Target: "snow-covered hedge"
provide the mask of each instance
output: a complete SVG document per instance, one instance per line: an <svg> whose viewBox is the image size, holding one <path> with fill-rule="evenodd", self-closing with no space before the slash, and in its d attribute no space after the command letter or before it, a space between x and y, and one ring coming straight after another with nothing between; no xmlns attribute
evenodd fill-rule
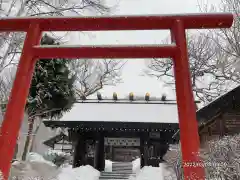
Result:
<svg viewBox="0 0 240 180"><path fill-rule="evenodd" d="M226 180L235 180L240 179L240 134L237 135L233 136L226 136L219 140L214 140L209 142L209 148L206 152L204 149L205 153L205 154L201 153L202 159L204 160L204 164L203 164L205 168L207 179L212 179L214 178ZM169 164L173 168L174 168L176 174L179 179L183 178L182 161L181 155L180 146L174 150L168 152L165 159Z"/></svg>
<svg viewBox="0 0 240 180"><path fill-rule="evenodd" d="M9 180L23 180L34 179L43 180L47 179L51 180L51 178L56 176L57 172L58 169L56 165L49 161L47 161L40 155L36 153L29 153L26 161L16 161L12 163Z"/></svg>
<svg viewBox="0 0 240 180"><path fill-rule="evenodd" d="M72 155L69 153L67 153L60 151L49 149L44 155L43 157L48 161L51 161L52 162L59 167L63 164L66 163L70 163L71 161Z"/></svg>
<svg viewBox="0 0 240 180"><path fill-rule="evenodd" d="M27 161L15 161L12 165L9 180L27 180L31 179L42 180L98 180L100 175L100 172L96 170L92 167L88 165L87 166L83 166L76 168L71 168L73 167L69 164L65 164L61 167L57 167L56 165L49 161L45 159L40 155L36 153L30 153L27 157ZM65 156L65 154L60 152L49 152L45 154L51 155L52 154L57 154L60 156Z"/></svg>

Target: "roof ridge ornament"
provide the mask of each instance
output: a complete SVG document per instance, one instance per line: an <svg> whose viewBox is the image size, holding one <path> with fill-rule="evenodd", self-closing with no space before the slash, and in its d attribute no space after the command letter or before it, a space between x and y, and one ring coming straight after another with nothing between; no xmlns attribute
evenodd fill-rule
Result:
<svg viewBox="0 0 240 180"><path fill-rule="evenodd" d="M113 92L112 98L105 97L104 98L100 92L97 92L97 98L88 98L84 95L81 96L80 99L77 100L76 103L81 103L79 102L86 103L96 103L94 102L103 103L131 103L135 104L142 103L146 104L147 103L169 104L176 104L176 100L174 99L167 99L167 97L165 93L162 94L162 96L158 98L155 96L150 97L150 93L148 92L144 95L146 96L134 96L134 93L132 92L129 93L128 97L122 98L118 98L118 96L116 92ZM199 101L195 101L196 104L201 102Z"/></svg>
<svg viewBox="0 0 240 180"><path fill-rule="evenodd" d="M129 99L130 101L134 101L134 96L133 92L130 92L129 95Z"/></svg>
<svg viewBox="0 0 240 180"><path fill-rule="evenodd" d="M145 100L148 101L150 100L150 93L147 92L145 96Z"/></svg>
<svg viewBox="0 0 240 180"><path fill-rule="evenodd" d="M113 100L116 101L118 100L117 93L115 91L113 94Z"/></svg>

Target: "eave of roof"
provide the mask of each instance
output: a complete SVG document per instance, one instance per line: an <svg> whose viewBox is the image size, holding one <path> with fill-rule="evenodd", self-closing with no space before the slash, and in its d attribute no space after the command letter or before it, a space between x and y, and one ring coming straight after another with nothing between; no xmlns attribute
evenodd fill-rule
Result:
<svg viewBox="0 0 240 180"><path fill-rule="evenodd" d="M66 135L62 132L61 133L43 142L43 144L44 144L50 147L53 147L55 143L64 139L64 140L68 140L68 136Z"/></svg>
<svg viewBox="0 0 240 180"><path fill-rule="evenodd" d="M46 127L50 127L53 128L57 127L70 128L76 128L84 130L103 131L107 130L108 131L136 131L140 130L143 131L149 131L153 130L160 131L175 131L179 129L179 127L178 123L164 123L144 122L124 122L110 121L112 122L106 121L57 121L43 121Z"/></svg>
<svg viewBox="0 0 240 180"><path fill-rule="evenodd" d="M224 94L213 101L207 105L200 109L196 112L197 120L200 122L206 122L211 119L217 115L221 112L223 112L234 106L238 104L240 104L240 85L232 90Z"/></svg>
<svg viewBox="0 0 240 180"><path fill-rule="evenodd" d="M237 86L237 87L219 97L211 102L207 105L197 111L196 110L196 115L198 123L199 123L199 130L203 128L202 127L210 121L217 118L217 117L225 112L234 106L238 105L239 107L240 103L240 86ZM177 139L180 139L179 130L178 130L173 137Z"/></svg>

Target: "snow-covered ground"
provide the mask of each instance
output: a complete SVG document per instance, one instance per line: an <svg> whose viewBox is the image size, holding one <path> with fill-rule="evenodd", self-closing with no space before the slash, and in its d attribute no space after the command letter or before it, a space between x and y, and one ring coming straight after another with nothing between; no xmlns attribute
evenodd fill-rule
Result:
<svg viewBox="0 0 240 180"><path fill-rule="evenodd" d="M41 155L34 153L30 153L27 158L26 162L17 161L12 164L9 180L26 180L30 179L45 180L98 180L101 173L89 165L76 168L72 168L72 166L68 164L65 164L59 167L51 162L44 159ZM173 172L169 171L164 164L160 164L160 167L155 167L147 166L141 169L140 168L140 159L137 159L132 162L133 164L133 173L136 173L136 177L130 177L129 180L175 180L175 178L169 176L173 174ZM106 163L105 170L107 172L112 172L112 163L110 160L106 160L105 165ZM1 176L0 179L1 180Z"/></svg>
<svg viewBox="0 0 240 180"><path fill-rule="evenodd" d="M136 177L130 177L130 180L176 180L176 177L172 169L171 169L164 163L159 164L159 167L146 166L141 169L140 166L140 159L138 158L132 162L133 164L133 172L136 173Z"/></svg>
<svg viewBox="0 0 240 180"><path fill-rule="evenodd" d="M83 166L76 168L72 168L72 166L68 164L65 164L60 167L58 167L54 164L51 162L44 159L41 155L34 153L30 153L27 158L27 160L23 162L21 161L16 161L12 164L12 168L11 168L9 180L27 180L31 179L42 180L92 180L98 180L100 175L100 172L96 170L92 167L88 165L87 166Z"/></svg>
<svg viewBox="0 0 240 180"><path fill-rule="evenodd" d="M73 167L69 165L62 168L60 172L57 176L56 180L98 180L101 173L92 167L88 165L79 167L80 168L71 168Z"/></svg>
<svg viewBox="0 0 240 180"><path fill-rule="evenodd" d="M112 161L109 160L105 160L105 170L103 171L108 172L112 172Z"/></svg>
<svg viewBox="0 0 240 180"><path fill-rule="evenodd" d="M136 177L130 177L130 180L163 180L163 178L162 169L160 167L156 167L146 166L144 167L138 172Z"/></svg>

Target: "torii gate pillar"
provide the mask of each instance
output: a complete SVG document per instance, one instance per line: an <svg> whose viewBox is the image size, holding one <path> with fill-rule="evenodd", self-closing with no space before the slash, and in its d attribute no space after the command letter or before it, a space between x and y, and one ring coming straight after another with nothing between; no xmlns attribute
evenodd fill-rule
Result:
<svg viewBox="0 0 240 180"><path fill-rule="evenodd" d="M230 28L233 22L233 14L189 14L187 15L173 15L151 16L98 17L46 18L12 18L0 19L0 32L23 31L27 33L12 90L3 122L1 127L0 142L0 168L5 180L7 180L16 143L24 112L26 101L28 95L35 64L37 59L42 58L142 58L172 58L174 62L174 66L176 85L176 90L178 107L182 156L184 175L185 179L196 180L204 180L204 168L198 155L199 151L199 144L198 125L196 119L195 105L193 99L187 49L185 30L187 29ZM42 31L91 31L124 30L162 30L171 29L173 45L159 46L155 45L149 46L108 46L101 47L97 46L61 47L46 47L39 46Z"/></svg>

